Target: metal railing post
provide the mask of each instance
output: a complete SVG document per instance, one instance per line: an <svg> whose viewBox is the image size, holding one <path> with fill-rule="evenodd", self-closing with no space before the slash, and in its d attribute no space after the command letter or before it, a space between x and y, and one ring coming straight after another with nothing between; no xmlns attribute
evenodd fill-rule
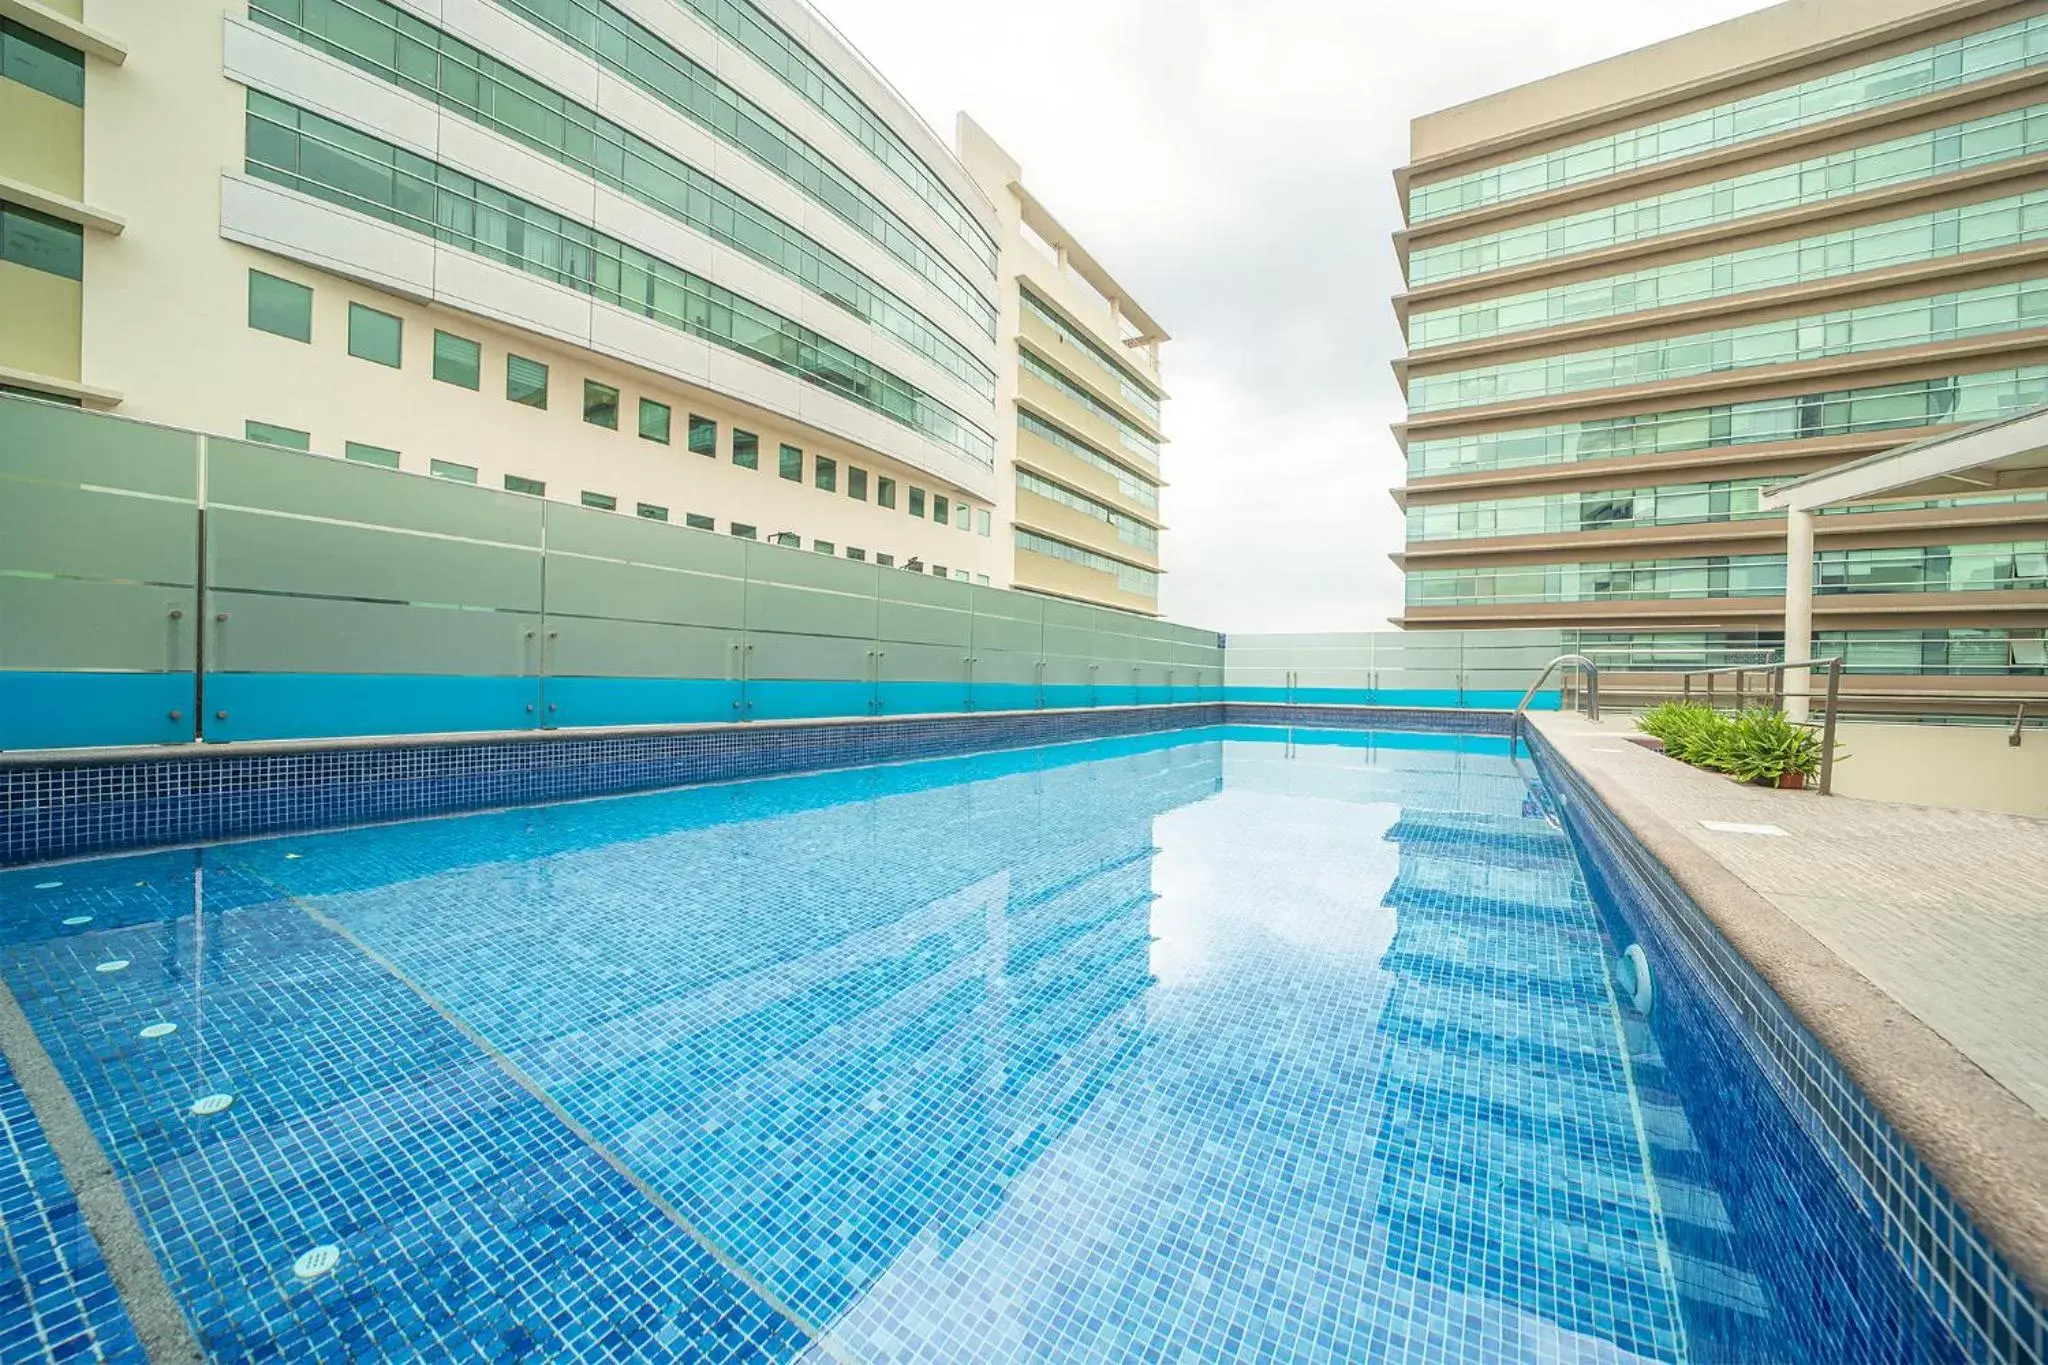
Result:
<svg viewBox="0 0 2048 1365"><path fill-rule="evenodd" d="M1830 660L1826 701L1826 716L1823 729L1819 779L1819 792L1824 796L1831 794L1839 688L1842 661L1839 656Z"/></svg>
<svg viewBox="0 0 2048 1365"><path fill-rule="evenodd" d="M2011 747L2021 747L2023 740L2023 729L2029 704L2023 700L2018 707L2013 729L2009 736L2008 742Z"/></svg>

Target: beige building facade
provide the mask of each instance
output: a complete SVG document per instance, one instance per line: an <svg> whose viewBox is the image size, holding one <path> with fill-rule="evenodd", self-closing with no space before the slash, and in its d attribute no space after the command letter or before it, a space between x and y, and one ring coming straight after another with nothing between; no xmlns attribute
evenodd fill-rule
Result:
<svg viewBox="0 0 2048 1365"><path fill-rule="evenodd" d="M1748 662L1781 648L1787 525L1759 499L1788 480L1918 438L2048 403L2048 5L1967 0L1794 0L1678 39L1415 120L1399 185L1408 224L1395 240L1408 287L1396 301L1408 352L1396 365L1409 408L1402 425L1407 628L1562 626L1609 666L1655 668ZM2048 607L2048 494L1998 492L1855 507L1820 519L1815 547L1815 649L1859 672L1908 679L2039 674Z"/></svg>
<svg viewBox="0 0 2048 1365"><path fill-rule="evenodd" d="M1018 577L1011 394L1020 386L998 208L952 152L803 0L102 0L0 0L0 387L217 433L1000 587Z"/></svg>
<svg viewBox="0 0 2048 1365"><path fill-rule="evenodd" d="M1164 444L1159 350L1168 335L1024 185L1020 165L965 114L955 133L960 159L998 211L1002 313L998 342L1005 382L999 394L999 443L1015 478L1005 492L1016 544L1016 588L1148 614L1158 614L1161 455Z"/></svg>

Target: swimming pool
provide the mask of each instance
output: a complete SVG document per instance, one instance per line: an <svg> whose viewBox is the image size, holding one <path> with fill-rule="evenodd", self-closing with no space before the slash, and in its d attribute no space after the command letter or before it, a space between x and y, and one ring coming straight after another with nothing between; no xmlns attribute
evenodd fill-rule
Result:
<svg viewBox="0 0 2048 1365"><path fill-rule="evenodd" d="M1543 786L1499 737L1216 726L0 872L5 980L111 1164L194 1337L215 1357L938 1360L1959 1360L1697 983L1581 864ZM1619 961L1638 940L1650 946L1650 990Z"/></svg>

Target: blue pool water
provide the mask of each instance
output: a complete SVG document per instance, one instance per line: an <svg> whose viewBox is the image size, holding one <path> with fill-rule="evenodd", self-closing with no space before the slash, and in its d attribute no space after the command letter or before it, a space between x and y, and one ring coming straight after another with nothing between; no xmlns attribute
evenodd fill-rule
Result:
<svg viewBox="0 0 2048 1365"><path fill-rule="evenodd" d="M1615 963L1643 928L1585 875L1543 789L1502 739L1227 727L782 778L0 873L0 970L106 1153L197 1339L218 1359L1145 1361L1149 1360L1942 1361L1957 1357L1681 963L1657 958L1647 1015ZM80 1337L56 1274L0 1299L0 1354L57 1339L132 1351L89 1240L53 1231L100 1323ZM34 1123L0 1101L0 1134L28 1153ZM330 1273L302 1279L294 1261L323 1245L340 1253ZM189 1112L208 1094L233 1095L219 1114Z"/></svg>

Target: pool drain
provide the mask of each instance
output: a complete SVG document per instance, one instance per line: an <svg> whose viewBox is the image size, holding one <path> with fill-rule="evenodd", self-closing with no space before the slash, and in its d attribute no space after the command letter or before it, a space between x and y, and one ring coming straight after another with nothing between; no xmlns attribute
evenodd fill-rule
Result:
<svg viewBox="0 0 2048 1365"><path fill-rule="evenodd" d="M97 963L94 969L97 973L108 974L119 972L130 966L130 961L126 959L113 959Z"/></svg>
<svg viewBox="0 0 2048 1365"><path fill-rule="evenodd" d="M206 1117L222 1113L234 1103L234 1096L228 1093L216 1092L202 1097L194 1101L190 1107L190 1113L195 1116Z"/></svg>
<svg viewBox="0 0 2048 1365"><path fill-rule="evenodd" d="M140 1032L140 1036L145 1039L155 1039L167 1036L176 1032L178 1026L174 1023L166 1022L159 1022L144 1027Z"/></svg>
<svg viewBox="0 0 2048 1365"><path fill-rule="evenodd" d="M1654 991L1650 969L1645 952L1639 944L1632 943L1624 950L1619 967L1620 982L1629 998L1629 1002L1638 1013L1647 1015L1653 1003Z"/></svg>
<svg viewBox="0 0 2048 1365"><path fill-rule="evenodd" d="M78 927L92 922L93 916L89 915L76 915L64 918L61 922L65 927Z"/></svg>
<svg viewBox="0 0 2048 1365"><path fill-rule="evenodd" d="M307 1251L297 1258L293 1265L293 1274L301 1280L309 1281L317 1279L331 1272L337 1267L341 1250L333 1244L324 1244Z"/></svg>

